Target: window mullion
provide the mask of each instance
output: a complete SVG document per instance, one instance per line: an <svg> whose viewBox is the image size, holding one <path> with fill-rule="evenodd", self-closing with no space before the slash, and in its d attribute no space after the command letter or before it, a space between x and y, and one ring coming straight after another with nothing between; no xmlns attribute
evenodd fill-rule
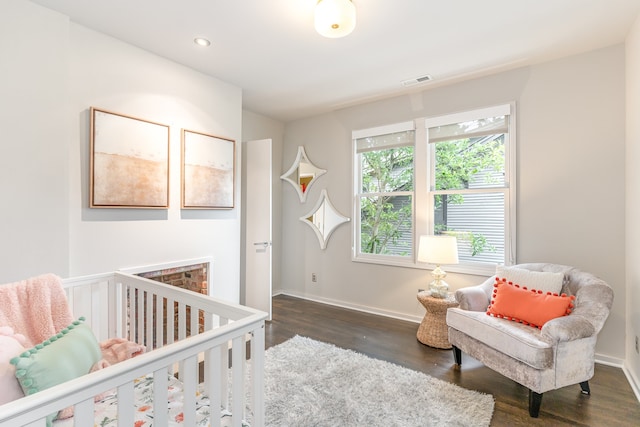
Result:
<svg viewBox="0 0 640 427"><path fill-rule="evenodd" d="M352 230L351 237L352 241L351 248L352 259L356 259L361 252L361 227L360 223L361 209L360 197L359 195L362 190L362 171L360 155L357 153L356 140L353 138L352 147L352 162L354 178L353 183L353 197Z"/></svg>
<svg viewBox="0 0 640 427"><path fill-rule="evenodd" d="M416 128L414 156L414 176L415 202L414 207L415 211L414 218L414 242L416 246L419 240L418 236L430 233L430 223L433 223L428 192L430 179L429 174L430 168L425 167L429 161L429 148L427 142L427 130L424 124L424 118L416 120L415 124ZM413 252L417 255L417 246Z"/></svg>

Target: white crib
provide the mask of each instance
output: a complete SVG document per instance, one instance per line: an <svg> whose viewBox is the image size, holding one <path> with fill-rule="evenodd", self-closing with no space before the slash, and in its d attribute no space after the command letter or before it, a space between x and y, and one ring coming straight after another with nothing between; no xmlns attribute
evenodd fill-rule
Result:
<svg viewBox="0 0 640 427"><path fill-rule="evenodd" d="M254 427L264 426L264 394L263 375L265 342L264 327L265 313L129 274L116 272L64 280L64 285L73 314L77 317L84 316L87 324L91 326L99 342L115 336L146 345L146 353L68 382L0 406L0 427L33 426L46 426L46 416L75 404L73 421L75 426L94 426L94 396L110 390L117 390L117 424L123 426L134 426L134 380L149 374L153 374L153 426L167 425L167 381L172 374L183 383L183 426L195 426L197 388L209 396L210 426L220 426L223 410L232 412L232 426L242 426L243 419ZM157 314L167 312L168 316Z"/></svg>

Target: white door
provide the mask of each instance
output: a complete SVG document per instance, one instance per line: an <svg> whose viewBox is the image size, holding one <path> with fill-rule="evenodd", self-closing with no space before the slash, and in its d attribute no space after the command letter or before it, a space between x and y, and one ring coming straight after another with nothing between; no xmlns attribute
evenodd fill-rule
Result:
<svg viewBox="0 0 640 427"><path fill-rule="evenodd" d="M246 180L245 184L245 211L246 215L245 228L245 304L250 307L267 312L271 321L272 287L272 146L271 139L244 142L243 151L246 163L244 164Z"/></svg>

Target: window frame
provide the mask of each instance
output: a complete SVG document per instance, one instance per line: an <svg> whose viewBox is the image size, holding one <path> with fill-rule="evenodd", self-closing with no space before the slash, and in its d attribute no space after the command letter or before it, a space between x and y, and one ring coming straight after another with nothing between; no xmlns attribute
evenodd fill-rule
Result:
<svg viewBox="0 0 640 427"><path fill-rule="evenodd" d="M516 263L516 177L516 113L515 102L476 109L450 114L418 118L411 121L366 129L352 131L353 161L353 196L352 247L352 261L426 269L432 269L436 266L417 262L418 242L420 234L433 234L435 223L433 212L433 195L445 193L461 194L484 193L502 193L504 197L504 265L511 265ZM409 129L414 129L414 189L412 194L412 228L413 250L412 256L404 257L361 253L360 248L361 237L360 210L360 201L362 185L362 173L360 160L355 141L360 138L383 135ZM501 115L508 115L508 129L505 139L505 180L503 186L480 189L448 190L435 191L433 181L435 174L435 146L429 142L428 128ZM488 275L494 274L496 264L484 262L461 262L460 264L447 266L447 271L469 274Z"/></svg>

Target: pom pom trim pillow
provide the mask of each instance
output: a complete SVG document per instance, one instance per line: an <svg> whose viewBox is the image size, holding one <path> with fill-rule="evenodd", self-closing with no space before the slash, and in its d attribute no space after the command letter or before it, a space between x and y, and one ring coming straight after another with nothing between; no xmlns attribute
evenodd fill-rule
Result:
<svg viewBox="0 0 640 427"><path fill-rule="evenodd" d="M99 361L102 356L98 342L90 328L83 322L85 318L80 318L59 333L14 358L10 361L16 368L15 374L26 396L89 373L93 365Z"/></svg>
<svg viewBox="0 0 640 427"><path fill-rule="evenodd" d="M487 310L487 315L514 321L535 327L540 329L549 320L570 314L573 307L574 296L560 295L527 288L507 281L506 279L496 278L491 302Z"/></svg>
<svg viewBox="0 0 640 427"><path fill-rule="evenodd" d="M560 294L563 285L564 277L563 273L533 271L516 267L496 266L496 277L505 279L509 282L513 282L525 287L542 291L544 293L550 292L553 294Z"/></svg>

